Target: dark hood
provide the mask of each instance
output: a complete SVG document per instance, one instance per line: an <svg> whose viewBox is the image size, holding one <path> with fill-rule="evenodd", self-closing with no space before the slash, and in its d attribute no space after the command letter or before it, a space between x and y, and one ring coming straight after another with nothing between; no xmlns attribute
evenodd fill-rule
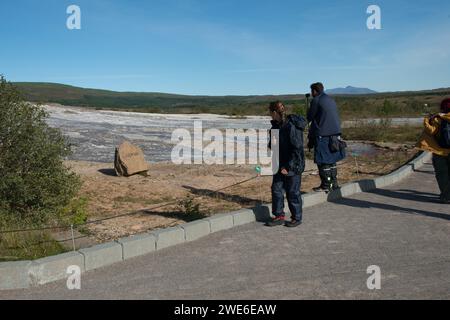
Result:
<svg viewBox="0 0 450 320"><path fill-rule="evenodd" d="M297 128L303 131L304 131L307 125L307 122L305 118L301 116L297 115L289 115L288 117L288 121L294 125Z"/></svg>

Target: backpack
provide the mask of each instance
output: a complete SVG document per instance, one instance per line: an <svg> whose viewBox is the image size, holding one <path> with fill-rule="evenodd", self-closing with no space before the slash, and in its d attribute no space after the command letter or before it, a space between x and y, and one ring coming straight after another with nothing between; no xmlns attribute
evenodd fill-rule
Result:
<svg viewBox="0 0 450 320"><path fill-rule="evenodd" d="M446 121L447 120L442 119L439 132L437 136L437 140L440 147L447 149L449 149L450 147L450 122Z"/></svg>

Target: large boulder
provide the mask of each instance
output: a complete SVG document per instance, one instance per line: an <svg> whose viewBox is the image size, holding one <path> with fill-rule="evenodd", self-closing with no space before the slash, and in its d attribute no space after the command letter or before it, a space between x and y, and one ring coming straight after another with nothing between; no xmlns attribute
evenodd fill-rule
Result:
<svg viewBox="0 0 450 320"><path fill-rule="evenodd" d="M114 161L115 170L118 176L123 176L128 177L140 173L149 171L149 164L145 160L144 154L141 148L134 145L129 142L125 141L120 146L116 148L115 153L115 163Z"/></svg>

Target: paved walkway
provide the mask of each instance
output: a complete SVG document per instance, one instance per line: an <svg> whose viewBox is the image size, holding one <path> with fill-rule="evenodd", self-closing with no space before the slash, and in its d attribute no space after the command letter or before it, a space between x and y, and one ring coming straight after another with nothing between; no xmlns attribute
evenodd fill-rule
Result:
<svg viewBox="0 0 450 320"><path fill-rule="evenodd" d="M450 206L437 203L437 189L431 165L426 165L419 171L400 183L388 188L358 195L332 203L328 203L305 210L305 222L299 229L289 229L282 227L271 229L255 223L215 234L194 242L181 245L95 271L82 275L82 289L78 291L69 291L64 280L34 289L0 292L0 298L65 299L287 299L319 298L358 299L400 298L405 299L450 299ZM367 289L366 282L369 276L366 271L369 265L378 265L381 269L382 277L381 290L371 291Z"/></svg>

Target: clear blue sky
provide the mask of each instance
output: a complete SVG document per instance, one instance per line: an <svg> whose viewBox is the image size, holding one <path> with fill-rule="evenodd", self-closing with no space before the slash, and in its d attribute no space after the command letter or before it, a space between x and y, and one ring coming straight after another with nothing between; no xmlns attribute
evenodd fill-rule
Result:
<svg viewBox="0 0 450 320"><path fill-rule="evenodd" d="M450 86L450 0L305 1L301 0L274 1L258 0L36 0L16 0L0 2L0 72L11 81L39 81L64 83L78 86L125 91L143 91L214 95L233 94L274 94L307 92L309 83L321 80L327 88L351 85L382 91L427 89ZM369 31L366 26L367 8L371 4L380 5L382 12L382 30ZM82 29L71 31L66 28L66 9L71 3L81 7Z"/></svg>

